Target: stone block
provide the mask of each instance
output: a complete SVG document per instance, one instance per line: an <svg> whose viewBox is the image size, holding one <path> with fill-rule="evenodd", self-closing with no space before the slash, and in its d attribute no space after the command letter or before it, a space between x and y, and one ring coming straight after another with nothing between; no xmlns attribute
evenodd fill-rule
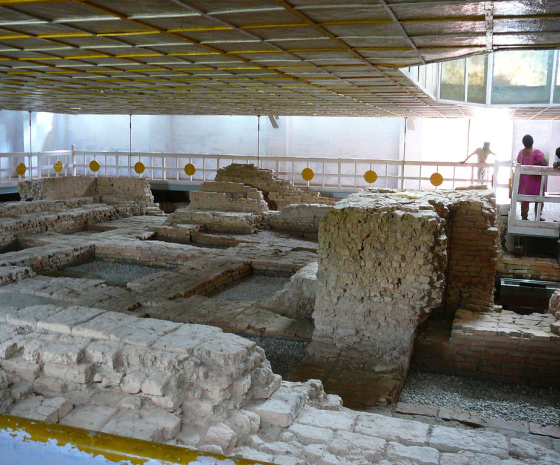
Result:
<svg viewBox="0 0 560 465"><path fill-rule="evenodd" d="M34 392L34 387L32 383L27 381L20 381L22 382L15 383L11 389L10 388L10 393L14 400L19 401L28 397Z"/></svg>
<svg viewBox="0 0 560 465"><path fill-rule="evenodd" d="M442 452L458 452L462 450L477 453L481 453L493 455L503 459L508 458L508 443L505 437L501 434L485 431L460 430L436 425L433 429L429 439L429 446L437 449Z"/></svg>
<svg viewBox="0 0 560 465"><path fill-rule="evenodd" d="M95 405L89 405L76 407L63 418L61 419L60 424L94 431L100 431L109 420L118 410L117 406Z"/></svg>
<svg viewBox="0 0 560 465"><path fill-rule="evenodd" d="M244 364L251 352L255 350L256 344L253 342L236 335L220 333L214 335L210 340L206 340L200 343L194 350L193 354L203 362L214 366L225 367L237 369Z"/></svg>
<svg viewBox="0 0 560 465"><path fill-rule="evenodd" d="M316 409L317 408L306 407L297 418L297 423L318 427L325 427L327 424L329 428L335 430L352 431L357 418L357 414L345 411L340 411L336 412Z"/></svg>
<svg viewBox="0 0 560 465"><path fill-rule="evenodd" d="M11 358L14 355L18 352L19 348L19 347L18 343L12 340L5 340L1 342L0 343L0 358L5 359Z"/></svg>
<svg viewBox="0 0 560 465"><path fill-rule="evenodd" d="M84 354L83 344L77 343L75 344L53 343L46 344L43 349L41 358L43 362L49 363L49 362L61 364L76 364L83 358Z"/></svg>
<svg viewBox="0 0 560 465"><path fill-rule="evenodd" d="M221 333L221 329L209 326L192 324L184 324L175 330L161 337L153 344L152 348L178 353L188 354L189 355L193 354L194 348L198 346L203 342L211 339Z"/></svg>
<svg viewBox="0 0 560 465"><path fill-rule="evenodd" d="M536 443L516 438L511 438L510 443L509 452L511 456L524 460L538 460L538 464L549 465L555 465L560 463L560 454L553 450L544 447Z"/></svg>
<svg viewBox="0 0 560 465"><path fill-rule="evenodd" d="M289 427L288 431L296 437L298 441L305 445L312 444L327 444L331 442L334 436L333 431L326 427L318 427L294 423Z"/></svg>
<svg viewBox="0 0 560 465"><path fill-rule="evenodd" d="M164 427L160 425L147 421L148 419L143 417L141 411L125 409L119 411L112 415L101 429L101 432L139 439L154 442L160 442L164 437Z"/></svg>
<svg viewBox="0 0 560 465"><path fill-rule="evenodd" d="M127 325L116 328L111 332L111 339L145 347L149 347L161 337L181 326L177 323L149 318L144 319L136 319Z"/></svg>
<svg viewBox="0 0 560 465"><path fill-rule="evenodd" d="M409 460L414 463L420 465L439 465L439 451L430 447L406 446L393 442L389 442L387 449L387 459L392 461L405 460Z"/></svg>
<svg viewBox="0 0 560 465"><path fill-rule="evenodd" d="M366 435L384 439L388 441L397 442L409 446L427 446L429 425L423 423L394 418L376 414L359 414L354 431Z"/></svg>
<svg viewBox="0 0 560 465"><path fill-rule="evenodd" d="M36 306L29 306L6 314L6 323L15 326L28 326L36 329L37 322L54 315L62 310L63 308L52 305L38 305Z"/></svg>
<svg viewBox="0 0 560 465"><path fill-rule="evenodd" d="M46 330L66 334L70 334L74 326L89 321L105 312L105 310L77 306L73 306L61 310L37 322L38 329Z"/></svg>
<svg viewBox="0 0 560 465"><path fill-rule="evenodd" d="M370 463L377 463L385 457L385 452L387 444L385 440L351 432L339 430L335 432L334 438L328 445L328 450L332 453L337 456L345 457L349 460L366 460Z"/></svg>
<svg viewBox="0 0 560 465"><path fill-rule="evenodd" d="M140 392L144 383L146 379L146 374L140 371L136 371L127 373L122 380L120 387L123 392L131 394L136 394Z"/></svg>
<svg viewBox="0 0 560 465"><path fill-rule="evenodd" d="M121 354L120 349L120 344L117 342L102 340L97 341L93 341L85 348L85 353L88 360L93 363L101 364L111 369L117 368Z"/></svg>
<svg viewBox="0 0 560 465"><path fill-rule="evenodd" d="M169 412L161 408L154 406L148 406L141 409L144 421L160 426L162 429L163 438L167 440L173 439L178 433L181 427L182 421L181 416Z"/></svg>
<svg viewBox="0 0 560 465"><path fill-rule="evenodd" d="M308 396L308 387L299 383L285 383L268 398L263 402L253 402L248 408L248 410L260 416L262 422L272 425L283 427L287 427L292 424L301 411L307 400Z"/></svg>
<svg viewBox="0 0 560 465"><path fill-rule="evenodd" d="M38 377L41 372L41 365L37 363L29 362L19 357L1 361L2 366L5 370L14 372L21 376L27 380L34 380Z"/></svg>
<svg viewBox="0 0 560 465"><path fill-rule="evenodd" d="M461 451L457 453L442 453L440 459L440 465L502 465L506 462L495 456L487 454L477 454L466 451ZM522 465L514 462L506 465Z"/></svg>
<svg viewBox="0 0 560 465"><path fill-rule="evenodd" d="M202 438L201 444L206 445L214 445L219 447L226 454L230 453L235 446L237 441L237 434L229 427L223 423L217 423L217 424L210 426Z"/></svg>
<svg viewBox="0 0 560 465"><path fill-rule="evenodd" d="M113 331L120 327L132 324L137 318L133 316L114 312L105 312L85 322L74 325L72 329L72 335L95 339L111 339Z"/></svg>
<svg viewBox="0 0 560 465"><path fill-rule="evenodd" d="M163 373L150 373L144 381L141 388L142 392L149 395L158 396L164 396L166 393L171 380L171 376L167 374Z"/></svg>
<svg viewBox="0 0 560 465"><path fill-rule="evenodd" d="M65 365L53 363L45 363L43 366L43 370L46 376L58 378L71 383L83 384L87 384L92 381L94 372L92 364L82 364L74 366L70 365Z"/></svg>

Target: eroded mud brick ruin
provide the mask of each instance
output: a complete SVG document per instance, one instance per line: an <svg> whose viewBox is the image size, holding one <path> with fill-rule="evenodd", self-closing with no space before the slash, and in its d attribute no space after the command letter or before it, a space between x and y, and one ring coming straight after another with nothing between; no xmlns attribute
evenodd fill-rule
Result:
<svg viewBox="0 0 560 465"><path fill-rule="evenodd" d="M281 465L326 464L523 465L560 463L558 427L480 418L475 414L434 407L399 403L396 409L371 407L396 404L411 364L440 372L487 379L550 386L558 382L560 366L558 294L551 301L551 313L520 315L494 306L495 269L509 267L501 257L499 224L493 192L482 188L432 192L373 189L361 191L337 202L280 180L270 171L233 163L192 193L189 206L166 215L158 209L147 182L141 178L76 176L21 182L18 187L22 201L0 204L0 410L7 414ZM310 342L305 357L285 380L272 371L269 354L247 337L272 336ZM262 300L229 300L215 294L253 274L290 278L280 291ZM134 265L150 271L129 278L118 270L110 279L76 269L94 263Z"/></svg>

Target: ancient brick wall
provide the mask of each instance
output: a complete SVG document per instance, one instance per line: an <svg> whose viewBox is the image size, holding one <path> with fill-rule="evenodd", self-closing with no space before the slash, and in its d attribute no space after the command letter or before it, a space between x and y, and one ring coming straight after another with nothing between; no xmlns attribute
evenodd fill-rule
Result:
<svg viewBox="0 0 560 465"><path fill-rule="evenodd" d="M3 330L0 360L3 370L24 378L33 386L25 394L15 398L16 390L2 389L2 408L5 412L15 402L26 396L33 400L16 405L11 413L54 422L65 416L64 424L84 426L85 419L103 426L103 432L129 436L140 431L143 438L155 441L171 440L178 434L182 424L212 427L232 435L219 452L230 452L237 440L257 431L259 419L247 412L243 415L243 408L253 399L267 398L280 387L281 377L273 374L262 349L252 342L214 327L174 323L167 321L141 318L95 308L79 307L60 308L51 305L30 307L20 310L9 307L0 307L0 320ZM91 400L104 396L107 403L127 397L126 403L112 408L88 408L86 404L59 397L55 408L41 396L33 395L34 386L42 386L41 392L55 391L64 393L84 391ZM239 430L239 437L227 424L237 429L236 422L242 420L249 425L244 436ZM197 442L205 443L202 436ZM250 419L257 423L250 426Z"/></svg>
<svg viewBox="0 0 560 465"><path fill-rule="evenodd" d="M37 180L27 180L18 183L18 191L22 200L65 199L80 197L95 197L97 192L95 177L87 176L62 176L60 177L39 179Z"/></svg>
<svg viewBox="0 0 560 465"><path fill-rule="evenodd" d="M320 197L319 193L312 191L299 189L289 182L274 176L272 170L260 169L251 164L232 164L219 170L216 175L216 181L225 181L229 182L242 183L260 190L264 195L268 202L271 209L275 209L275 206L280 210L291 204L312 203L319 203L331 205L337 202L333 199Z"/></svg>
<svg viewBox="0 0 560 465"><path fill-rule="evenodd" d="M553 333L550 326L556 321L554 315L544 314L519 315L509 311L485 313L458 310L450 337L428 337L421 335L417 339L414 350L413 365L424 370L477 378L508 382L548 386L556 386L560 377L560 336Z"/></svg>
<svg viewBox="0 0 560 465"><path fill-rule="evenodd" d="M32 202L26 201L5 202L0 204L0 218L22 216L20 215L35 213L54 212L66 209L76 208L94 203L94 197L81 197L79 198L74 198L55 200L36 200Z"/></svg>
<svg viewBox="0 0 560 465"><path fill-rule="evenodd" d="M359 194L342 201L327 213L320 226L319 235L319 248L318 289L313 318L316 322L312 341L334 346L355 354L357 359L371 360L374 371L383 365L383 371L390 371L395 378L404 382L416 327L433 309L441 304L446 262L446 238L444 232L444 222L432 207L407 204L403 206L399 197L379 194Z"/></svg>
<svg viewBox="0 0 560 465"><path fill-rule="evenodd" d="M496 226L496 212L494 191L468 190L452 192L447 200L453 202L449 207L449 224L447 233L449 237L449 262L446 287L445 306L447 315L453 315L457 307L478 312L492 311L493 305L494 280L496 271L499 242L499 230Z"/></svg>
<svg viewBox="0 0 560 465"><path fill-rule="evenodd" d="M321 204L293 204L287 206L279 212L268 212L263 215L263 221L270 229L284 231L291 231L317 234L319 229L319 223L332 206Z"/></svg>
<svg viewBox="0 0 560 465"><path fill-rule="evenodd" d="M508 252L502 251L499 255L497 270L500 276L522 279L529 279L560 282L560 264L557 259L533 257L518 257Z"/></svg>
<svg viewBox="0 0 560 465"><path fill-rule="evenodd" d="M102 177L80 176L63 176L59 177L24 181L18 183L18 191L22 200L38 200L49 199L54 200L84 197L94 197L96 201L109 204L118 204L134 202L149 204L153 204L153 197L147 180L143 178L131 177Z"/></svg>
<svg viewBox="0 0 560 465"><path fill-rule="evenodd" d="M66 246L62 245L54 246L51 244L26 249L21 251L4 253L0 255L0 270L3 272L12 267L28 268L35 273L47 273L67 267L72 266L91 261L95 258L95 248L92 244Z"/></svg>
<svg viewBox="0 0 560 465"><path fill-rule="evenodd" d="M313 337L315 358L322 357L318 343L330 348L325 353L338 349L338 359L345 358L344 364L359 367L366 363L372 372L382 372L386 380L379 381L386 393L378 397L390 400L396 397L408 368L416 327L437 307L443 308L451 315L459 308L482 312L493 309L493 291L497 252L498 230L494 227L495 211L492 192L479 189L435 192L400 192L388 189L371 189L351 196L334 206L320 222L318 288L313 315L315 326Z"/></svg>
<svg viewBox="0 0 560 465"><path fill-rule="evenodd" d="M240 183L226 182L210 182L206 181L201 186L201 190L191 192L189 209L237 212L261 213L269 209L264 199L262 193L257 189Z"/></svg>
<svg viewBox="0 0 560 465"><path fill-rule="evenodd" d="M135 202L149 205L153 205L154 199L148 182L145 178L133 177L108 177L105 176L96 178L97 182L97 191L99 202L110 204L118 204Z"/></svg>
<svg viewBox="0 0 560 465"><path fill-rule="evenodd" d="M108 205L91 204L87 204L80 207L66 210L39 212L22 215L17 218L0 218L0 251L12 250L16 247L18 237L33 234L41 233L49 231L53 232L70 233L85 230L89 224L108 221L118 218L120 215L116 208ZM24 206L27 202L21 202Z"/></svg>

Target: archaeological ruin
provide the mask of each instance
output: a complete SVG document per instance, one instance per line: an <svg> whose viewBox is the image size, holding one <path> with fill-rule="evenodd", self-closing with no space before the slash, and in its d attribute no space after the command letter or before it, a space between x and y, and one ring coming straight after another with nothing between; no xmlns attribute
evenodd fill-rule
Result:
<svg viewBox="0 0 560 465"><path fill-rule="evenodd" d="M142 177L67 176L19 182L20 201L0 203L0 412L4 414L173 445L208 453L283 465L395 464L452 465L557 465L560 461L560 426L487 417L471 412L398 400L411 369L523 385L557 387L560 374L560 290L551 299L549 312L522 314L503 309L495 300L495 276L558 276L558 262L515 257L502 250L500 214L493 190L482 188L429 191L367 188L338 201L278 179L272 172L251 165L231 164L190 194L190 203L166 215L158 206L147 181ZM274 349L262 350L259 340L300 342L306 350L283 378L273 370ZM226 291L250 279L263 278L257 289L232 299ZM270 293L264 288L274 280L280 283Z"/></svg>

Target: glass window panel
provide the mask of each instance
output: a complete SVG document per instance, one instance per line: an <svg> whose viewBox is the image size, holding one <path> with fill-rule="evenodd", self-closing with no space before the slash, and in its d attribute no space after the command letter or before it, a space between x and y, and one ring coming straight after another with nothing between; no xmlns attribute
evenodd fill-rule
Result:
<svg viewBox="0 0 560 465"><path fill-rule="evenodd" d="M419 71L418 66L413 66L415 67L409 67L408 70L410 75L414 80L418 81Z"/></svg>
<svg viewBox="0 0 560 465"><path fill-rule="evenodd" d="M560 61L560 54L557 54L556 57L557 62L556 71L556 79L554 89L554 103L560 103L560 68L558 65L558 61Z"/></svg>
<svg viewBox="0 0 560 465"><path fill-rule="evenodd" d="M550 91L552 76L552 67L553 51L509 51L496 53L494 57L494 63L492 87L492 104L499 104L548 103L550 99Z"/></svg>
<svg viewBox="0 0 560 465"><path fill-rule="evenodd" d="M476 55L478 56L473 56L468 59L468 79L467 100L468 102L485 104L486 100L487 74L487 65L488 59L487 55Z"/></svg>
<svg viewBox="0 0 560 465"><path fill-rule="evenodd" d="M419 76L418 81L421 88L425 88L426 82L426 66L420 66L419 69Z"/></svg>
<svg viewBox="0 0 560 465"><path fill-rule="evenodd" d="M440 98L448 100L461 101L465 101L465 59L459 59L461 60L456 60L444 62L441 65L441 73Z"/></svg>

